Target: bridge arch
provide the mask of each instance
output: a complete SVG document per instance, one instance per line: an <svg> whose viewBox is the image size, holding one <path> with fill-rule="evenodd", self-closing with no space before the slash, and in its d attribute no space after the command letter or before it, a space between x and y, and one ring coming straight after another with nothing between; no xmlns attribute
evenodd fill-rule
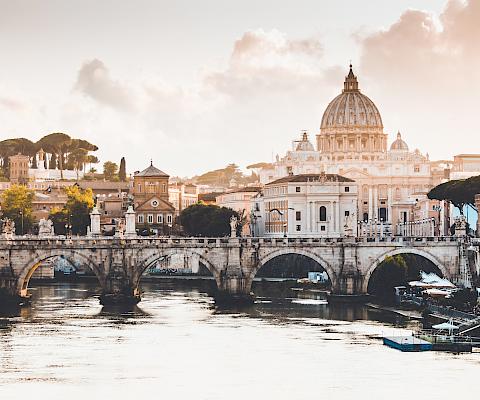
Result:
<svg viewBox="0 0 480 400"><path fill-rule="evenodd" d="M79 251L70 249L55 249L47 251L37 251L27 262L21 270L18 276L17 285L17 290L20 296L26 296L29 282L32 276L37 269L46 260L56 257L62 257L64 258L73 265L75 265L74 260L81 260L92 270L98 279L101 286L103 287L105 283L105 277L96 263L90 258Z"/></svg>
<svg viewBox="0 0 480 400"><path fill-rule="evenodd" d="M363 293L368 293L368 285L371 277L373 273L380 264L388 257L392 257L396 255L403 254L412 254L417 255L423 257L431 262L439 269L443 276L447 279L451 279L449 271L445 266L440 260L430 253L424 250L416 248L397 248L386 252L381 255L370 265L365 274L363 280L362 289Z"/></svg>
<svg viewBox="0 0 480 400"><path fill-rule="evenodd" d="M139 287L141 278L144 272L151 266L156 262L163 258L168 257L175 255L182 255L198 257L200 263L204 265L212 274L215 280L218 288L220 284L220 272L209 259L200 253L200 252L188 249L183 249L172 248L168 249L160 249L154 252L138 264L133 284L135 289Z"/></svg>
<svg viewBox="0 0 480 400"><path fill-rule="evenodd" d="M262 267L271 260L277 257L284 255L300 255L311 259L318 263L326 272L331 282L331 286L332 288L336 287L337 283L337 274L328 262L324 259L313 252L309 250L297 248L288 248L288 247L271 251L260 258L258 262L252 270L250 274L250 278L253 282L253 280L260 269Z"/></svg>

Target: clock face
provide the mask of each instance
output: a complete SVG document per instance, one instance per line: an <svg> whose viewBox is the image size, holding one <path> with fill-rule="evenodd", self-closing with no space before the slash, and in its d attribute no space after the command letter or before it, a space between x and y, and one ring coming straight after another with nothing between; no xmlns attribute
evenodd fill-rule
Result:
<svg viewBox="0 0 480 400"><path fill-rule="evenodd" d="M157 208L159 204L158 200L152 200L151 202L151 206L156 208L156 206Z"/></svg>

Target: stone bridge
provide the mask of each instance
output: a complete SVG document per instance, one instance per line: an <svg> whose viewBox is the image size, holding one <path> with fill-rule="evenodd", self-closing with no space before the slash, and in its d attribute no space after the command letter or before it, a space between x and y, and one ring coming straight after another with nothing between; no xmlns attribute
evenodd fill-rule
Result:
<svg viewBox="0 0 480 400"><path fill-rule="evenodd" d="M469 286L472 273L479 266L473 266L467 255L468 239L457 237L433 237L411 238L400 237L370 238L209 238L147 238L139 237L124 239L112 237L88 238L35 238L0 239L0 298L22 302L28 297L28 283L35 270L46 260L61 256L75 264L80 263L89 267L96 274L102 289L101 304L140 301L140 279L145 270L161 259L177 254L193 262L200 263L210 270L216 282L219 300L244 300L249 298L253 279L260 268L275 257L290 254L304 255L318 262L328 274L332 285L332 295L362 295L367 293L368 283L373 272L386 257L404 253L415 254L426 258L436 265L445 277L461 285Z"/></svg>

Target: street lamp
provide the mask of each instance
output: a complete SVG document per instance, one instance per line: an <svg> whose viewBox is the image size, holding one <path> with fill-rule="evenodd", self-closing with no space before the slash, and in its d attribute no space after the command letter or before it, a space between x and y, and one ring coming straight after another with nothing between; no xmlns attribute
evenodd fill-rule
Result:
<svg viewBox="0 0 480 400"><path fill-rule="evenodd" d="M21 234L23 237L24 231L24 214L23 210L19 210L21 211L19 212L21 216Z"/></svg>

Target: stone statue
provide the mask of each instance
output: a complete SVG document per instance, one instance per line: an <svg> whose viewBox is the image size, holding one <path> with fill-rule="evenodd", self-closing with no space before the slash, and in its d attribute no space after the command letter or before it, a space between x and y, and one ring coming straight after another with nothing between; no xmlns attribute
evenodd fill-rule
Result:
<svg viewBox="0 0 480 400"><path fill-rule="evenodd" d="M345 236L349 237L353 236L353 220L352 216L349 215L345 217L345 224L344 226Z"/></svg>
<svg viewBox="0 0 480 400"><path fill-rule="evenodd" d="M231 235L231 237L236 237L237 235L236 228L237 230L238 221L237 217L233 215L232 215L230 219Z"/></svg>
<svg viewBox="0 0 480 400"><path fill-rule="evenodd" d="M116 230L117 236L123 238L125 233L126 227L125 221L122 217L118 222Z"/></svg>
<svg viewBox="0 0 480 400"><path fill-rule="evenodd" d="M41 236L50 236L54 235L54 229L53 222L49 219L41 218L39 222L39 230L38 235Z"/></svg>
<svg viewBox="0 0 480 400"><path fill-rule="evenodd" d="M7 218L3 220L3 225L2 232L5 238L8 239L12 239L15 234L15 223L14 221Z"/></svg>

